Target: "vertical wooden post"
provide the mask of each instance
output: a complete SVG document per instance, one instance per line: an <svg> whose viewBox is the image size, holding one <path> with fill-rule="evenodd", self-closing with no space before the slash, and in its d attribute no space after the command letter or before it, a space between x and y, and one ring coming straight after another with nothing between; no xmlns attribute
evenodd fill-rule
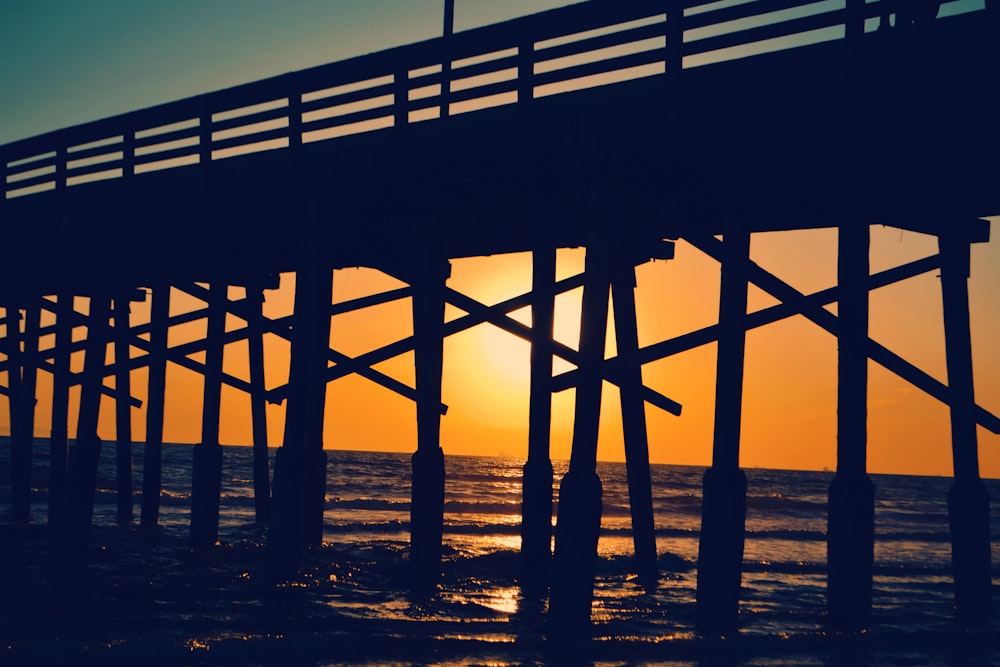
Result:
<svg viewBox="0 0 1000 667"><path fill-rule="evenodd" d="M129 362L130 354L130 294L119 294L114 301L114 353L116 372L116 461L117 483L117 519L119 524L131 523L133 516L133 468L131 422L131 387Z"/></svg>
<svg viewBox="0 0 1000 667"><path fill-rule="evenodd" d="M865 21L864 14L865 0L847 0L846 6L845 37L848 41L856 42L865 35Z"/></svg>
<svg viewBox="0 0 1000 667"><path fill-rule="evenodd" d="M442 55L441 111L441 118L447 118L450 114L451 72L451 56L450 39L453 33L454 23L454 0L445 0Z"/></svg>
<svg viewBox="0 0 1000 667"><path fill-rule="evenodd" d="M856 630L866 627L871 620L874 547L874 491L866 470L868 357L867 353L868 323L869 229L867 225L847 224L839 228L838 271L838 319L840 324L838 339L838 413L837 474L829 489L828 524L828 605L831 623L842 628Z"/></svg>
<svg viewBox="0 0 1000 667"><path fill-rule="evenodd" d="M644 587L651 590L657 586L659 577L652 499L651 478L645 414L645 404L642 394L643 385L641 364L638 357L638 335L634 289L636 285L634 268L631 258L620 258L614 267L614 277L611 284L613 297L617 351L619 362L620 396L633 536L637 572Z"/></svg>
<svg viewBox="0 0 1000 667"><path fill-rule="evenodd" d="M143 458L143 484L141 518L141 526L148 531L156 530L158 523L162 478L162 451L169 317L170 284L165 282L156 284L151 291L150 346L148 357L148 383L146 407L146 428Z"/></svg>
<svg viewBox="0 0 1000 667"><path fill-rule="evenodd" d="M550 458L550 441L552 401L551 383L553 366L551 343L554 333L556 253L554 248L546 248L532 252L532 340L531 344L528 455L523 471L522 484L522 508L520 581L523 592L539 595L547 589L552 552L553 470Z"/></svg>
<svg viewBox="0 0 1000 667"><path fill-rule="evenodd" d="M683 18L684 2L680 0L667 0L666 4L667 14L665 26L666 32L666 52L665 73L672 78L679 76L683 70L683 46L684 42L683 35Z"/></svg>
<svg viewBox="0 0 1000 667"><path fill-rule="evenodd" d="M90 296L83 379L81 388L76 437L69 454L69 513L63 553L70 564L79 565L85 562L89 543L95 495L98 462L102 443L97 432L109 334L110 299L102 296Z"/></svg>
<svg viewBox="0 0 1000 667"><path fill-rule="evenodd" d="M49 525L57 529L65 529L67 509L68 439L69 378L71 371L72 319L75 315L73 295L62 294L57 299L56 327L53 364L52 415L50 434L48 520Z"/></svg>
<svg viewBox="0 0 1000 667"><path fill-rule="evenodd" d="M737 630L743 554L746 505L746 478L739 466L739 453L746 327L747 281L746 265L749 261L750 236L748 232L736 231L725 235L721 279L715 416L712 466L704 474L702 518L698 565L696 618L699 628L706 632L728 633Z"/></svg>
<svg viewBox="0 0 1000 667"><path fill-rule="evenodd" d="M941 236L938 241L942 259L941 275L951 420L954 479L948 497L955 589L956 612L961 621L971 623L983 621L992 614L991 550L988 493L979 475L977 429L973 408L975 404L969 311L968 278L970 274L970 248L968 240L949 236Z"/></svg>
<svg viewBox="0 0 1000 667"><path fill-rule="evenodd" d="M556 636L570 636L589 628L602 508L602 485L596 471L596 464L610 283L609 260L602 244L587 247L582 305L578 383L576 389L574 423L570 466L560 484L558 513L549 610L550 627Z"/></svg>
<svg viewBox="0 0 1000 667"><path fill-rule="evenodd" d="M264 300L262 290L248 286L247 291L249 333L248 337L251 411L253 448L255 518L258 525L267 524L269 514L270 488L264 368L263 317L262 309Z"/></svg>
<svg viewBox="0 0 1000 667"><path fill-rule="evenodd" d="M332 279L330 270L314 267L300 268L296 275L289 383L283 445L276 454L273 499L273 513L269 536L269 544L272 575L280 578L291 576L297 569L303 552L307 547L319 545L322 540L327 458L323 448L323 434L326 388L326 370L329 357L330 307L332 300Z"/></svg>
<svg viewBox="0 0 1000 667"><path fill-rule="evenodd" d="M20 309L8 306L6 310L7 322L8 390L11 437L11 449L10 468L12 492L11 500L13 516L15 523L27 523L30 512L30 485L31 463L30 454L26 454L23 413L23 404L26 400L22 377L25 364L22 348L24 337L21 330L22 317Z"/></svg>
<svg viewBox="0 0 1000 667"><path fill-rule="evenodd" d="M27 523L30 519L31 491L31 479L33 465L35 398L37 366L39 311L37 307L30 306L25 309L23 331L19 336L14 336L11 348L13 355L9 363L9 374L11 390L11 450L13 518L17 523ZM8 313L13 312L14 318L8 320L8 332L12 324L17 331L19 315L18 311L9 308Z"/></svg>
<svg viewBox="0 0 1000 667"><path fill-rule="evenodd" d="M225 323L228 311L228 286L222 281L213 281L210 286L208 305L201 443L194 447L190 536L192 547L201 548L214 546L218 538L219 508L221 488L222 449L219 440L219 431L224 345Z"/></svg>
<svg viewBox="0 0 1000 667"><path fill-rule="evenodd" d="M417 449L412 458L411 513L411 536L410 553L412 568L411 588L414 594L423 597L436 591L441 569L445 477L444 455L440 445L443 357L443 335L446 281L450 275L450 262L429 260L418 268L412 281L413 293L412 299L417 403Z"/></svg>

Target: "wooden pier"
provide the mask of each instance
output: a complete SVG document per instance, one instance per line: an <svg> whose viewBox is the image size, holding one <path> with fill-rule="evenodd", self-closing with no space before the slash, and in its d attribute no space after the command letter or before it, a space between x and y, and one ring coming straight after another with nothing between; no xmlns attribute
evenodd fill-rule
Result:
<svg viewBox="0 0 1000 667"><path fill-rule="evenodd" d="M645 416L646 403L676 415L682 406L642 382L642 366L713 341L718 347L713 461L705 476L697 591L699 624L706 633L736 631L743 555L746 481L738 463L747 331L798 314L838 339L838 468L829 499L829 608L831 624L857 630L871 621L874 508L866 451L868 361L873 361L950 407L955 479L950 498L957 615L982 620L992 609L988 499L978 471L976 426L1000 433L1000 419L975 404L967 291L970 245L989 241L988 216L1000 213L1000 161L982 158L1000 153L998 15L994 8L910 23L893 2L764 0L723 7L703 0L592 1L138 111L0 146L0 232L8 249L0 268L2 390L10 409L13 519L28 521L38 373L53 378L48 519L69 559L85 563L93 507L102 396L115 403L120 523L133 523L130 371L148 372L140 526L154 532L157 525L168 365L186 368L204 378L201 442L194 447L190 540L197 549L211 548L218 539L220 476L220 395L225 386L250 396L258 522L268 523L268 567L277 579L294 574L305 550L321 542L325 487L324 398L327 384L354 373L416 402L417 434L412 463L411 560L415 593L433 596L441 563L445 472L441 445L443 345L447 337L487 322L532 343L529 441L524 476L521 585L531 595L548 596L553 633L575 632L589 623L603 492L595 465L602 384L620 387L637 570L646 587L658 582ZM670 260L679 239L720 263L719 324L640 347L634 300L635 267L652 259ZM930 271L940 271L949 381L943 384L868 336L870 291ZM749 259L754 233L819 228L838 229L838 286L806 295ZM533 253L532 290L489 307L448 286L451 260L511 252ZM335 314L409 298L414 334L355 358L330 348L330 320ZM869 228L882 224L938 237L939 253L873 275L869 266ZM558 489L560 510L551 551L554 481L548 444L553 392L576 388L572 462ZM372 267L401 280L405 287L333 305L331 291L336 269ZM580 346L564 346L552 337L555 295L583 286ZM292 355L287 383L268 389L264 383L265 335L289 341ZM271 480L266 447L266 402L286 403L285 431ZM294 315L269 319L261 307L282 274L295 274ZM566 247L586 247L584 273L556 281L555 252ZM225 373L222 349L237 340L248 344L249 381ZM414 387L378 371L377 364L410 350L415 355ZM204 319L206 334L196 341L168 345L169 328ZM750 284L776 298L780 305L748 313ZM205 303L191 312L171 313L171 295L183 293ZM618 356L604 358L611 294ZM148 322L128 316L136 301L148 302ZM67 423L71 391L79 391L77 424ZM555 357L570 361L576 370L552 377ZM530 304L531 327L509 314ZM448 304L469 314L446 322Z"/></svg>

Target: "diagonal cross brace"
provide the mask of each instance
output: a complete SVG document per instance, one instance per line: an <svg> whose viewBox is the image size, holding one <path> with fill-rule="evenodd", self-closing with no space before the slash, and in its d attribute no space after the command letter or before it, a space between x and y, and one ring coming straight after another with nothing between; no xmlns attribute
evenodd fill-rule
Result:
<svg viewBox="0 0 1000 667"><path fill-rule="evenodd" d="M337 365L327 370L327 383L353 373L360 373L370 367L402 354L413 351L415 344L414 336L407 337L355 357L344 355L336 359ZM443 333L445 337L464 331L483 322L482 318L471 315L466 315L444 324ZM489 308L506 313L531 304L530 293L516 296ZM558 293L574 289L582 285L582 275L576 275L558 282L556 286ZM269 400L278 401L283 400L287 392L287 385L271 389Z"/></svg>
<svg viewBox="0 0 1000 667"><path fill-rule="evenodd" d="M502 311L498 315L497 306L490 307L452 289L448 289L448 301L471 314L478 314L479 322L488 322L506 331L527 341L532 342L533 329L515 320ZM682 407L679 403L643 385L641 392L644 400L676 416L680 415ZM552 340L547 342L554 354L578 366L579 352L564 344ZM603 378L619 387L623 381L618 363L604 365Z"/></svg>
<svg viewBox="0 0 1000 667"><path fill-rule="evenodd" d="M670 339L649 345L640 349L639 354L640 363L647 364L718 341L719 325L715 324ZM940 268L941 264L940 255L936 254L871 275L869 279L869 290L877 289ZM747 314L747 330L758 328L800 314L800 310L785 302ZM805 296L809 301L820 306L836 302L838 298L838 287L833 287ZM554 377L555 386L554 391L562 391L575 385L577 370L569 370ZM618 362L618 357L613 357L605 362L610 364Z"/></svg>
<svg viewBox="0 0 1000 667"><path fill-rule="evenodd" d="M826 310L818 303L752 261L745 261L745 267L749 279L756 285L776 298L790 305L803 315L834 336L838 336L839 324L838 317ZM913 385L947 405L952 405L951 389L947 386L869 337L866 344L868 357ZM724 257L722 241L710 236L684 236L686 240L701 251L720 262ZM977 422L995 434L1000 434L1000 419L977 404L973 404L973 413Z"/></svg>

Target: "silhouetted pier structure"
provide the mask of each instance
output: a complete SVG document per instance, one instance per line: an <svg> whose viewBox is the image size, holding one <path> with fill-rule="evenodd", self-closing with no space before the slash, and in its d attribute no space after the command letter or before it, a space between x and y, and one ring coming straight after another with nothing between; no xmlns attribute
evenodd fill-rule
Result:
<svg viewBox="0 0 1000 667"><path fill-rule="evenodd" d="M26 521L30 510L30 453L38 372L53 376L49 518L68 551L83 557L91 520L101 398L113 398L118 416L120 521L132 520L129 449L130 369L149 369L141 525L157 523L167 363L189 368L204 377L202 440L195 448L190 540L197 547L213 545L218 534L220 392L225 384L251 396L259 519L270 518L270 561L277 575L294 571L303 550L321 540L325 466L323 397L327 383L355 372L416 402L418 440L413 458L411 544L416 587L433 590L441 559L444 469L440 439L443 338L486 321L533 343L528 458L524 472L523 585L538 593L551 583L550 614L556 629L588 623L601 510L601 483L594 468L602 381L620 385L638 570L648 586L657 580L644 410L645 402L677 414L681 406L641 383L642 365L709 342L719 344L713 462L705 476L698 582L698 615L705 630L728 632L736 628L742 561L746 482L738 463L746 331L795 314L804 316L839 339L838 464L829 504L829 611L834 625L864 627L871 614L874 500L866 469L866 365L873 360L951 407L955 481L949 498L958 615L973 620L992 613L988 500L978 472L976 426L1000 433L1000 421L974 401L967 289L970 244L989 240L987 216L1000 212L998 149L998 18L989 10L912 23L895 16L895 2L764 0L728 6L698 0L614 3L594 1L294 73L58 131L0 147L0 228L8 251L0 267L0 297L5 307L3 349L11 420L14 517ZM645 347L636 338L633 267L652 258L670 259L675 239L683 239L722 264L719 324ZM930 271L941 271L949 384L942 384L867 336L870 290ZM752 233L824 227L839 229L839 286L805 295L749 260ZM519 251L533 252L533 287L529 293L489 307L447 286L450 259ZM412 301L414 335L354 358L329 348L331 316L404 297ZM869 227L877 223L938 236L940 253L873 275L868 266ZM552 556L552 474L548 443L552 393L577 388L571 467L560 483L560 507ZM408 285L400 289L331 306L332 271L351 266L375 267ZM552 340L554 295L583 285L581 345L575 350ZM269 511L264 402L284 400L288 408ZM291 341L289 382L268 391L263 380L264 335ZM261 314L262 292L295 273L294 316L274 321ZM556 282L555 249L579 245L587 249L585 273ZM248 341L250 381L223 372L223 347L239 339ZM414 350L415 388L375 370L378 362ZM169 346L169 327L207 319L205 338ZM180 290L206 303L192 313L170 314L171 290ZM604 359L609 292L613 294L618 357ZM781 303L748 314L747 290L752 282ZM71 442L67 415L70 388L80 387L78 422ZM128 303L151 298L149 322L130 322ZM568 359L577 369L552 378L552 356ZM530 304L534 326L519 324L508 313ZM446 324L443 310L450 303L469 314ZM245 324L227 329L229 315Z"/></svg>

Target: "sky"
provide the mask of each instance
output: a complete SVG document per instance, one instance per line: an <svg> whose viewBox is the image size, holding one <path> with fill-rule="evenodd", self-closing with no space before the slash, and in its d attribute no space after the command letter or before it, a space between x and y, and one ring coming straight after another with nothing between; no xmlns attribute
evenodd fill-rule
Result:
<svg viewBox="0 0 1000 667"><path fill-rule="evenodd" d="M176 0L168 2L38 0L0 5L0 144L63 127L440 35L443 0L316 0L277 3L258 0ZM741 462L746 467L819 469L836 467L836 340L798 316L748 333ZM486 324L446 340L443 400L450 408L442 423L442 446L447 454L527 455L528 345ZM870 364L869 411L869 470L882 473L950 475L948 408L875 365ZM644 367L645 384L684 404L680 418L646 406L652 461L707 466L711 461L715 345L707 345ZM675 260L639 266L637 293L641 345L649 344L717 321L719 265L688 245L679 242ZM411 451L417 446L413 404L354 375L329 385L325 447ZM872 293L870 335L943 382L946 378L939 281L933 273ZM977 399L988 410L1000 413L1000 352L995 343L1000 321L1000 243L975 245L970 284ZM754 235L752 258L802 291L823 290L836 282L836 232L823 230ZM455 260L450 286L490 304L530 289L530 256L520 255ZM331 345L352 356L409 334L408 300L334 318ZM201 381L194 373L171 367L164 438L171 442L198 442L201 419ZM456 31L567 4L566 0L456 0ZM934 253L936 241L916 233L873 227L872 271ZM398 286L392 279L367 269L346 269L334 274L334 299L339 300ZM250 444L247 397L227 388L223 395L223 444ZM599 458L621 461L623 450L617 391L606 384ZM572 431L573 391L554 396L552 457L568 458ZM557 337L575 347L580 291L562 296L557 305ZM979 429L982 475L1000 478L1000 437ZM280 385L287 376L287 344L268 341L268 386ZM282 276L282 289L268 295L267 311L274 316L290 313L293 276ZM378 366L401 381L413 383L412 356L404 355ZM246 376L246 344L227 347L226 368L235 375ZM559 253L559 275L569 275L582 269L583 250L566 249ZM269 407L269 444L281 444L283 406ZM107 401L102 406L101 436L114 439L113 408ZM39 401L35 429L44 437L50 416L44 399ZM200 335L199 324L171 332L171 344ZM133 433L143 438L144 409L133 410ZM145 371L133 374L134 395L144 399ZM774 303L751 287L751 310ZM145 306L136 305L132 323L142 322ZM198 304L178 297L174 310ZM40 396L52 383L42 374Z"/></svg>

